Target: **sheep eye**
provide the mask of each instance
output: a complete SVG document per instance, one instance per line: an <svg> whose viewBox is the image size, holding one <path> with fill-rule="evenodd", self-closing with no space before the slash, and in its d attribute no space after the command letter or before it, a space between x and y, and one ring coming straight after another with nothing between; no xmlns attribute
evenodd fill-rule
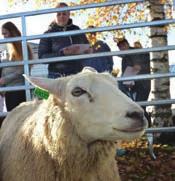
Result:
<svg viewBox="0 0 175 181"><path fill-rule="evenodd" d="M72 90L71 94L76 97L78 97L85 93L86 93L86 91L79 87L76 87Z"/></svg>

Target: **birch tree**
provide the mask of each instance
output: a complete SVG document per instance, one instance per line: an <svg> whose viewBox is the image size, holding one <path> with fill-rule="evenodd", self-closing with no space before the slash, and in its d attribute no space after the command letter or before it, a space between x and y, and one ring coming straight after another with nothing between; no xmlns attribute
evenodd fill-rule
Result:
<svg viewBox="0 0 175 181"><path fill-rule="evenodd" d="M168 105L164 105L154 106L152 110L152 118L155 126L157 127L161 127L170 126L174 123L172 123L172 117L171 106L169 103ZM153 79L151 83L151 91L153 100L158 100L170 99L170 90L169 88L170 82L169 78L162 78L160 79ZM170 72L169 71L168 51L162 51L160 52L152 52L151 55L151 69L152 73L159 73L161 74ZM152 47L166 46L167 44L167 35L168 25L157 25L159 26L155 26L151 27L150 32L150 38L152 43ZM151 21L159 20L163 20L166 19L165 6L165 2L161 0L150 0L150 11Z"/></svg>

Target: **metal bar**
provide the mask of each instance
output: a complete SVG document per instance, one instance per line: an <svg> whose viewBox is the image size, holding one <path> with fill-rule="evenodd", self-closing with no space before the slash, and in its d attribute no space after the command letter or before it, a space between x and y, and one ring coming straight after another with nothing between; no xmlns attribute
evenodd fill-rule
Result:
<svg viewBox="0 0 175 181"><path fill-rule="evenodd" d="M175 104L175 99L163 99L165 100L161 100L147 101L143 101L137 102L139 105L144 106L152 106L168 104ZM24 84L23 86L16 86L2 87L0 88L0 92L10 91L23 90L28 89L26 90L32 89L35 87L31 85L30 84L27 88Z"/></svg>
<svg viewBox="0 0 175 181"><path fill-rule="evenodd" d="M157 74L142 74L134 76L120 77L116 78L118 82L119 81L124 81L137 80L135 81L140 80L155 79L164 78L171 77L175 77L175 73L163 73L159 74L155 73Z"/></svg>
<svg viewBox="0 0 175 181"><path fill-rule="evenodd" d="M71 11L83 9L95 8L107 6L111 6L123 4L134 3L140 3L145 1L143 0L119 0L117 1L110 1L102 3L97 3L82 5L76 6L72 6L60 8L54 8L42 10L32 11L23 12L19 13L14 13L6 15L2 15L0 16L0 20L4 19L15 18L23 16L31 16L43 14L53 13L63 11Z"/></svg>
<svg viewBox="0 0 175 181"><path fill-rule="evenodd" d="M137 102L139 105L144 106L158 106L162 105L175 104L175 99L165 99L163 100L159 100L145 101L141 101Z"/></svg>
<svg viewBox="0 0 175 181"><path fill-rule="evenodd" d="M29 87L24 86L26 85L21 85L19 86L12 86L4 87L0 87L0 92L12 91L23 90L27 89L31 89L30 85Z"/></svg>
<svg viewBox="0 0 175 181"><path fill-rule="evenodd" d="M148 133L152 133L155 132L153 133L167 132L175 132L175 127L162 127L158 128L147 128L145 132Z"/></svg>
<svg viewBox="0 0 175 181"><path fill-rule="evenodd" d="M150 48L136 49L121 51L116 51L108 52L96 53L80 55L66 56L58 57L48 58L40 59L36 59L33 61L29 61L28 64L48 63L54 62L65 61L70 61L68 60L77 61L79 59L93 58L96 57L113 56L123 55L130 54L136 54L148 52L166 51L171 50L175 50L175 45L170 45L168 46L156 47ZM1 67L10 66L23 65L23 63L21 62L11 62L9 63L1 63L0 65L0 69Z"/></svg>
<svg viewBox="0 0 175 181"><path fill-rule="evenodd" d="M60 32L44 34L30 36L26 39L31 40L43 38L53 37L62 36L68 36L72 35L83 34L91 32L96 32L111 31L115 30L113 31L124 29L139 28L155 26L160 26L168 24L173 24L175 23L175 19L172 19L168 20L163 20L148 22L133 23L121 25L106 26L106 27L93 28L77 30L64 32Z"/></svg>
<svg viewBox="0 0 175 181"><path fill-rule="evenodd" d="M6 117L8 113L9 112L0 112L0 117Z"/></svg>
<svg viewBox="0 0 175 181"><path fill-rule="evenodd" d="M148 142L148 146L149 152L151 156L155 161L156 159L156 155L154 153L153 145L153 141L154 137L152 133L146 133L146 135Z"/></svg>
<svg viewBox="0 0 175 181"><path fill-rule="evenodd" d="M10 38L0 39L0 44L3 43L7 43L11 42L20 41L24 38L22 37L12 37L14 38Z"/></svg>
<svg viewBox="0 0 175 181"><path fill-rule="evenodd" d="M26 17L24 16L22 16L22 35L24 38L22 41L22 47L23 57L24 69L24 73L27 75L29 75L29 66L28 61L29 63L28 58L28 53L27 42L25 38L26 38ZM29 86L29 82L25 80L24 79L25 83L25 87L26 87L25 91L26 95L26 99L27 101L31 100L31 97L30 90L26 88Z"/></svg>
<svg viewBox="0 0 175 181"><path fill-rule="evenodd" d="M91 32L100 32L107 31L118 30L125 29L138 28L147 27L156 26L160 26L168 24L173 24L175 23L175 19L169 19L165 20L162 20L147 22L133 23L121 25L107 26L103 27L95 28L84 29L71 31L63 32L59 32L44 34L34 35L25 37L26 40L33 40L43 38L55 37L60 36L68 36L72 35L83 34ZM18 37L14 38L0 39L0 43L3 43L22 40L23 37Z"/></svg>

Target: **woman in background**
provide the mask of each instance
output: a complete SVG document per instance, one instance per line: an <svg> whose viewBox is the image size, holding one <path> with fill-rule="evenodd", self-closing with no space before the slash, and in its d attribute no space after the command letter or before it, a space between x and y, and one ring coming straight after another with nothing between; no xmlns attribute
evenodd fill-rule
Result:
<svg viewBox="0 0 175 181"><path fill-rule="evenodd" d="M22 75L24 72L23 64L19 66L5 67L2 68L2 74L0 80L0 86L15 86L24 85L24 79ZM17 90L19 91L14 91L6 92L5 95L5 99L7 110L8 111L10 111L15 107L22 102L26 101L25 90ZM15 42L11 42L7 44L7 49L8 55L5 60L2 61L4 62L10 62L17 61L21 61L23 60L22 45L21 41L17 41ZM4 38L20 37L21 35L21 33L16 26L16 25L11 22L7 22L1 26L1 32ZM33 57L31 49L28 44L27 48L28 50L28 55L29 59L32 59Z"/></svg>

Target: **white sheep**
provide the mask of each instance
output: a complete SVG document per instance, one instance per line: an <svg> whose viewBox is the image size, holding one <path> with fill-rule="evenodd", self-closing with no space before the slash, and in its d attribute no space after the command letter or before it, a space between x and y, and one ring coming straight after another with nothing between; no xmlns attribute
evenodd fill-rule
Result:
<svg viewBox="0 0 175 181"><path fill-rule="evenodd" d="M10 112L4 121L0 133L0 180L3 181L120 181L117 165L115 159L116 141L119 139L134 139L142 135L147 124L147 122L143 114L143 110L137 104L132 101L119 90L116 85L116 81L108 73L98 73L86 67L83 71L75 75L56 79L52 79L32 77L26 77L30 82L36 86L40 87L49 91L51 95L48 100L40 101L34 101L23 103Z"/></svg>

